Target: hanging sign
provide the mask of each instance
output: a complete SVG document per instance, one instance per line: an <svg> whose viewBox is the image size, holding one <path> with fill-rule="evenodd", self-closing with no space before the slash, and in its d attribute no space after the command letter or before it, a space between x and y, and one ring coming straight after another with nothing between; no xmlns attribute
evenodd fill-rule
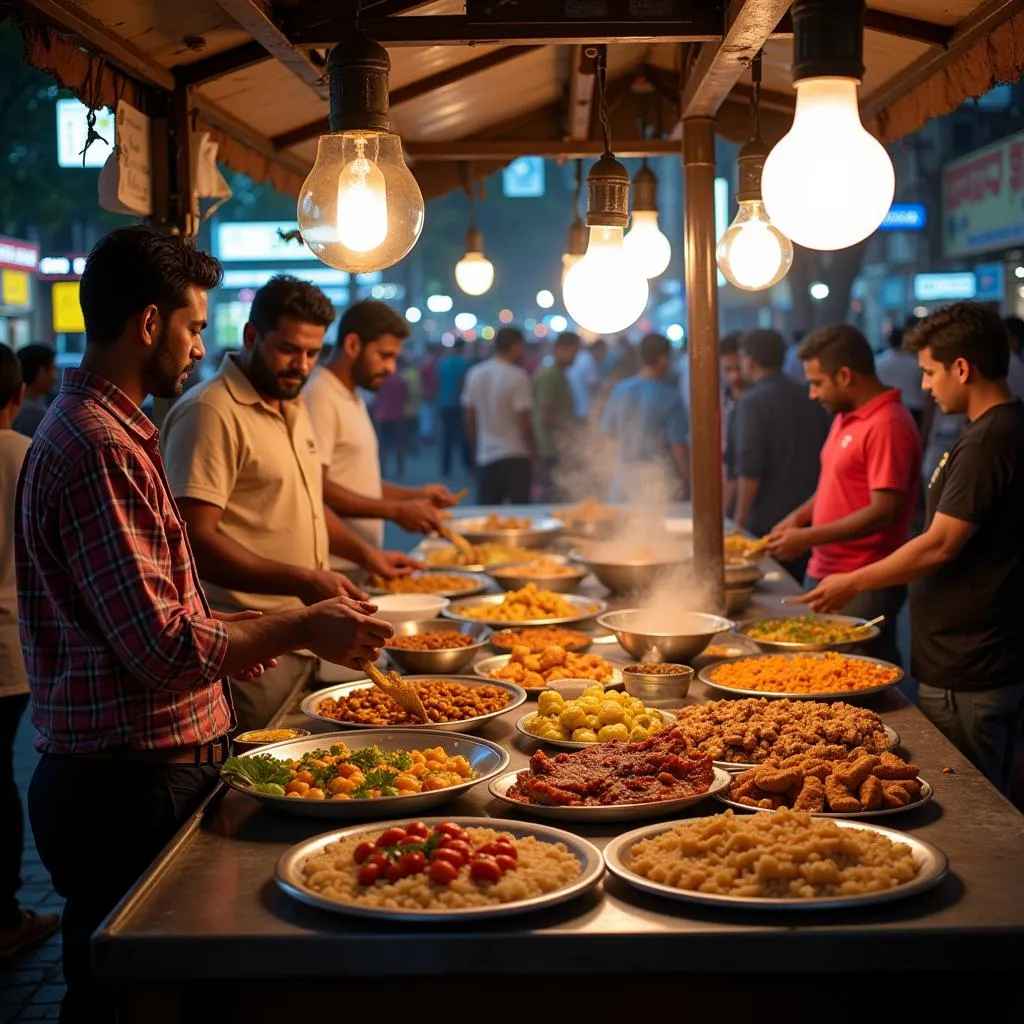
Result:
<svg viewBox="0 0 1024 1024"><path fill-rule="evenodd" d="M118 169L117 198L120 204L136 214L146 216L153 213L150 135L150 119L122 99L117 105L117 151Z"/></svg>

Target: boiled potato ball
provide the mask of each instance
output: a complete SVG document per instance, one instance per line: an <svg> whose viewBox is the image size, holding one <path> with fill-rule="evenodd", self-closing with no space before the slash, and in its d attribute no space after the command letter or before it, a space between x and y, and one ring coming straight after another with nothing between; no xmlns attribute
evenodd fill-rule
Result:
<svg viewBox="0 0 1024 1024"><path fill-rule="evenodd" d="M625 693L604 690L600 685L587 688L577 699L566 700L556 691L545 690L539 696L537 714L525 724L527 731L543 739L568 740L585 743L617 741L640 742L665 726L660 711L646 707L640 700Z"/></svg>

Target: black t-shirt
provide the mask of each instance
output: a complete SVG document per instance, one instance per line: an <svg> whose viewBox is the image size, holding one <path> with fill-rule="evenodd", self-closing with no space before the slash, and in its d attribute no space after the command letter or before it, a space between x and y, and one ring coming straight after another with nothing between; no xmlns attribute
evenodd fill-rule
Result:
<svg viewBox="0 0 1024 1024"><path fill-rule="evenodd" d="M913 674L922 682L950 690L991 689L1024 682L1024 623L1020 614L1024 592L1024 404L1018 402L996 406L970 424L931 476L927 498L927 521L929 525L937 512L973 524L977 529L954 559L912 585L910 593Z"/></svg>

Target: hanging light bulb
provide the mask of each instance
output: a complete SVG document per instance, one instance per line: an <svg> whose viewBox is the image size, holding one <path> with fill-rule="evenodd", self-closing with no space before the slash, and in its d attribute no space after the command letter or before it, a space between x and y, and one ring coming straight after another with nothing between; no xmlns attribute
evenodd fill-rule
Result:
<svg viewBox="0 0 1024 1024"><path fill-rule="evenodd" d="M483 239L480 231L471 226L467 232L466 254L456 263L454 271L457 285L465 293L472 296L484 295L491 287L494 279L494 266L483 253Z"/></svg>
<svg viewBox="0 0 1024 1024"><path fill-rule="evenodd" d="M743 290L756 291L769 288L785 277L791 267L794 253L791 241L774 226L767 216L761 194L761 176L769 148L760 138L759 110L762 56L758 52L752 63L752 115L754 136L741 150L738 157L739 182L737 191L738 213L719 241L716 254L719 269L730 283Z"/></svg>
<svg viewBox="0 0 1024 1024"><path fill-rule="evenodd" d="M586 253L565 275L563 290L565 309L579 327L600 334L615 333L626 329L638 320L645 310L649 295L648 281L623 246L624 229L628 221L630 180L627 171L611 152L610 128L607 117L605 83L607 63L606 48L601 46L597 60L597 80L600 117L604 133L605 154L593 165L587 177L588 201L586 220L589 236Z"/></svg>
<svg viewBox="0 0 1024 1024"><path fill-rule="evenodd" d="M320 137L316 163L302 186L298 199L297 218L304 243L324 264L353 273L364 273L389 267L404 257L416 243L424 222L424 202L418 185L404 161L400 138L390 131L388 84L390 60L386 50L357 28L346 42L332 49L326 66L330 89L330 134Z"/></svg>
<svg viewBox="0 0 1024 1024"><path fill-rule="evenodd" d="M817 250L838 250L860 242L878 228L891 206L895 188L894 168L883 146L862 128L856 92L863 75L863 0L796 0L791 9L794 37L793 79L797 95L793 126L769 154L764 167L762 185L766 211L776 226L796 243Z"/></svg>
<svg viewBox="0 0 1024 1024"><path fill-rule="evenodd" d="M634 199L630 231L625 235L624 246L630 258L635 260L646 278L652 279L661 275L667 269L671 256L671 244L659 227L657 197L658 178L648 167L646 157L633 180Z"/></svg>

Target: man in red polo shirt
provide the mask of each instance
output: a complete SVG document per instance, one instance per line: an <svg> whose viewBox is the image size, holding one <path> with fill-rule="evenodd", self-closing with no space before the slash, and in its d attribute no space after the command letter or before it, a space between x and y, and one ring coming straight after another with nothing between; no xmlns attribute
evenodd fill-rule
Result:
<svg viewBox="0 0 1024 1024"><path fill-rule="evenodd" d="M768 549L776 559L789 562L812 549L805 585L812 588L828 575L852 571L885 558L907 541L920 475L921 439L910 412L901 402L899 389L887 389L876 376L872 351L865 337L851 325L839 324L818 329L803 341L799 350L812 396L835 415L822 451L819 481L815 494L771 531ZM859 594L841 611L866 618L886 615L879 638L865 648L877 656L897 663L896 618L906 598L905 585Z"/></svg>

